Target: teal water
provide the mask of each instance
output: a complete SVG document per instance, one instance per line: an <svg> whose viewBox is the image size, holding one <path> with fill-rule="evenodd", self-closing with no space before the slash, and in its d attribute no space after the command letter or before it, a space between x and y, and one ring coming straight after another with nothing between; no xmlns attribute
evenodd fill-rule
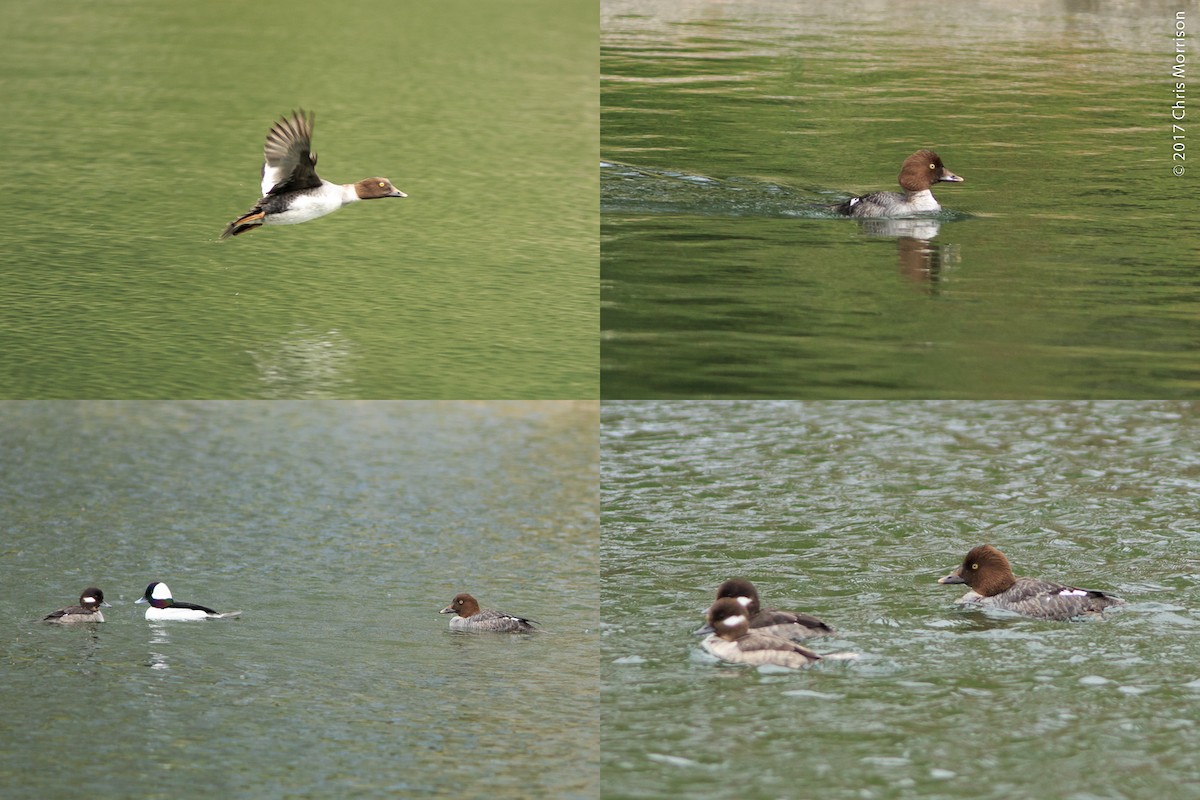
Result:
<svg viewBox="0 0 1200 800"><path fill-rule="evenodd" d="M0 237L0 396L11 398L596 398L597 20L594 2L533 0L503 4L371 2L334 6L319 2L162 4L131 0L100 4L72 1L56 4L0 3L0 80L6 101L0 136L6 164ZM273 120L299 106L316 112L314 140L322 177L340 183L383 174L409 194L407 199L360 203L304 225L267 228L219 243L221 229L258 200L263 139Z"/></svg>
<svg viewBox="0 0 1200 800"><path fill-rule="evenodd" d="M1050 798L1187 797L1200 790L1192 745L1200 702L1200 408L1184 403L610 402L602 408L602 797ZM861 658L792 672L717 665L700 651L696 629L718 583L735 574L753 579L768 606L810 612L835 627L837 636L811 642L817 652L855 651ZM972 546L986 541L1006 552L1017 573L1113 591L1130 603L1104 620L1060 623L955 608L963 588L936 584Z"/></svg>
<svg viewBox="0 0 1200 800"><path fill-rule="evenodd" d="M0 524L0 708L0 794L7 798L94 797L594 797L598 794L597 624L598 451L596 403L342 403L7 403L0 406L3 520ZM451 633L440 610L460 591L471 591L484 605L537 619L544 630L528 637ZM154 578L167 581L177 599L245 613L240 618L196 623L148 623L135 601ZM38 620L98 584L112 606L102 624L63 629Z"/></svg>
<svg viewBox="0 0 1200 800"><path fill-rule="evenodd" d="M602 157L601 366L605 398L1153 398L1193 396L1200 385L1194 332L1200 283L1195 267L1197 170L1173 176L1170 79L1175 12L1190 4L1044 4L1014 12L1010 4L892 3L862 6L819 3L651 3L614 1L603 4L601 52ZM916 229L830 219L816 208L868 190L895 189L900 162L920 147L933 147L964 183L935 187L945 218Z"/></svg>

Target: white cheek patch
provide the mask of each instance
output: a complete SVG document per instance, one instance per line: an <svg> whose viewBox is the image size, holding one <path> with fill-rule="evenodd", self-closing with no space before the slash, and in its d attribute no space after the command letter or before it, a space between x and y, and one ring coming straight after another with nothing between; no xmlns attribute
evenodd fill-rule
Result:
<svg viewBox="0 0 1200 800"><path fill-rule="evenodd" d="M87 596L82 599L82 603L87 604L92 604L96 602L95 598L91 596Z"/></svg>
<svg viewBox="0 0 1200 800"><path fill-rule="evenodd" d="M737 602L745 608L749 606L751 602L751 598L744 596L740 596L736 598Z"/></svg>
<svg viewBox="0 0 1200 800"><path fill-rule="evenodd" d="M747 622L747 618L740 615L735 615L724 619L721 623L724 627L731 628L736 627Z"/></svg>
<svg viewBox="0 0 1200 800"><path fill-rule="evenodd" d="M1076 589L1063 589L1056 593L1060 596L1087 596L1088 592L1084 590Z"/></svg>
<svg viewBox="0 0 1200 800"><path fill-rule="evenodd" d="M158 583L153 590L151 597L157 600L170 599L172 596L170 591L166 584L162 583Z"/></svg>

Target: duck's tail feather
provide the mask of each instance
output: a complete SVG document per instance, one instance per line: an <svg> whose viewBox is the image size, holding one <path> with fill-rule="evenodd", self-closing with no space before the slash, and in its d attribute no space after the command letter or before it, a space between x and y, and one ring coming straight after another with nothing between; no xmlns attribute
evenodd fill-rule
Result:
<svg viewBox="0 0 1200 800"><path fill-rule="evenodd" d="M221 234L220 239L224 240L232 236L236 236L249 230L262 226L265 213L261 208L255 207L255 208L228 224Z"/></svg>

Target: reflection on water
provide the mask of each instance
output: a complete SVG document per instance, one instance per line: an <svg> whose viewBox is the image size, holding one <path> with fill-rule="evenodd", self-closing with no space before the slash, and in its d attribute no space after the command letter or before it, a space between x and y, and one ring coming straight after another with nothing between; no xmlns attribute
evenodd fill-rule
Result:
<svg viewBox="0 0 1200 800"><path fill-rule="evenodd" d="M940 245L932 241L938 232L939 223L935 221L901 220L872 220L876 225L864 225L864 231L867 235L896 239L897 261L900 274L915 283L927 285L930 293L936 292L939 284L944 277L943 271L960 262L959 246L955 244ZM914 223L888 225L878 223Z"/></svg>
<svg viewBox="0 0 1200 800"><path fill-rule="evenodd" d="M298 328L281 339L248 352L254 362L262 387L260 396L266 398L297 398L312 399L345 396L348 392L352 394L351 366L353 343L336 329L320 333Z"/></svg>
<svg viewBox="0 0 1200 800"><path fill-rule="evenodd" d="M159 650L165 650L165 646L169 646L171 642L167 624L156 622L149 622L148 627L150 634L149 643L150 647L148 667L158 670L169 670L170 666L166 653Z"/></svg>

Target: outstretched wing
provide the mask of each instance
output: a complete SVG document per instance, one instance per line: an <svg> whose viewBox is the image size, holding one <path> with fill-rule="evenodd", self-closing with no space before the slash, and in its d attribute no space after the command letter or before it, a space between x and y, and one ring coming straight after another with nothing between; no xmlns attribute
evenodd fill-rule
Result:
<svg viewBox="0 0 1200 800"><path fill-rule="evenodd" d="M284 117L274 124L267 136L264 148L264 165L262 175L262 186L263 196L318 187L322 182L315 172L316 156L311 150L313 112L295 111L290 120Z"/></svg>

